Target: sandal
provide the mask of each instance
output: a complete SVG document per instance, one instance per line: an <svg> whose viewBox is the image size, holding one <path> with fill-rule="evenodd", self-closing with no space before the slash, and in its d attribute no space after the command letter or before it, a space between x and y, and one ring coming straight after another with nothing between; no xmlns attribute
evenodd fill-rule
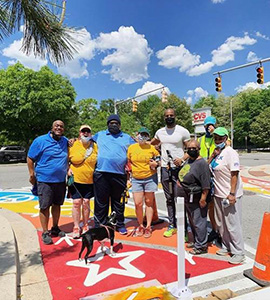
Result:
<svg viewBox="0 0 270 300"><path fill-rule="evenodd" d="M199 255L204 254L208 252L208 249L206 248L194 248L190 251L189 252L190 254L195 255Z"/></svg>
<svg viewBox="0 0 270 300"><path fill-rule="evenodd" d="M145 228L144 234L144 238L150 238L152 234L152 229L150 227L146 227L148 228Z"/></svg>
<svg viewBox="0 0 270 300"><path fill-rule="evenodd" d="M141 225L138 227L137 228L135 234L135 236L140 237L142 237L144 234L144 230L145 230L143 226Z"/></svg>
<svg viewBox="0 0 270 300"><path fill-rule="evenodd" d="M76 239L80 238L80 229L78 227L74 227L73 230L72 236L75 240Z"/></svg>
<svg viewBox="0 0 270 300"><path fill-rule="evenodd" d="M82 229L82 234L86 233L89 229L88 225L87 224L83 226Z"/></svg>
<svg viewBox="0 0 270 300"><path fill-rule="evenodd" d="M191 242L187 243L186 247L189 248L194 248L194 242Z"/></svg>

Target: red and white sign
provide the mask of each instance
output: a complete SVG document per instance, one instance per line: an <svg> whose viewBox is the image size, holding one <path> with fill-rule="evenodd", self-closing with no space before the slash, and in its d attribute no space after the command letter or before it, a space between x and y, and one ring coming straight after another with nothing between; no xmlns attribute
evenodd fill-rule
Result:
<svg viewBox="0 0 270 300"><path fill-rule="evenodd" d="M204 133L204 126L203 126L205 118L211 115L211 108L209 107L204 108L196 109L192 110L192 125L195 126L195 133Z"/></svg>

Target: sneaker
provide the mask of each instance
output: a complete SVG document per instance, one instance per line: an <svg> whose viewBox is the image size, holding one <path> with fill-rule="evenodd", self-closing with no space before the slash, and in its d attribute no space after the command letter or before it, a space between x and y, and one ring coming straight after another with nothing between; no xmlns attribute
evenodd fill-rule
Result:
<svg viewBox="0 0 270 300"><path fill-rule="evenodd" d="M234 254L229 260L229 263L232 264L240 264L244 262L245 260L245 255Z"/></svg>
<svg viewBox="0 0 270 300"><path fill-rule="evenodd" d="M75 240L76 239L80 238L80 229L78 227L74 227L73 230L72 236Z"/></svg>
<svg viewBox="0 0 270 300"><path fill-rule="evenodd" d="M89 226L87 224L83 226L82 229L82 234L86 233L89 229Z"/></svg>
<svg viewBox="0 0 270 300"><path fill-rule="evenodd" d="M150 238L152 234L152 230L151 227L146 227L144 231L144 238Z"/></svg>
<svg viewBox="0 0 270 300"><path fill-rule="evenodd" d="M144 227L140 225L139 228L138 226L135 232L135 235L138 237L142 237L144 234L144 229L145 231Z"/></svg>
<svg viewBox="0 0 270 300"><path fill-rule="evenodd" d="M53 244L52 238L51 237L49 231L45 231L47 232L43 232L42 235L42 239L43 243L47 245L52 244Z"/></svg>
<svg viewBox="0 0 270 300"><path fill-rule="evenodd" d="M64 237L66 235L64 231L62 231L57 225L56 227L52 227L51 230L51 236L58 237L56 236L60 237Z"/></svg>
<svg viewBox="0 0 270 300"><path fill-rule="evenodd" d="M226 248L223 248L219 249L216 253L216 254L221 256L225 256L229 254L229 252Z"/></svg>
<svg viewBox="0 0 270 300"><path fill-rule="evenodd" d="M120 234L122 235L126 235L127 233L127 229L125 227L121 227L117 229Z"/></svg>
<svg viewBox="0 0 270 300"><path fill-rule="evenodd" d="M163 236L166 237L172 237L172 235L176 234L177 230L174 226L173 228L173 225L169 225L168 229L164 232Z"/></svg>

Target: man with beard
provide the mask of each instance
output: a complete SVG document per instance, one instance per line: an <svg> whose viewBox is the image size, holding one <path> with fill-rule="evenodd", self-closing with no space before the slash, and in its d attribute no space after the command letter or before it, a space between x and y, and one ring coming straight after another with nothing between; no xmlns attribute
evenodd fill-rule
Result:
<svg viewBox="0 0 270 300"><path fill-rule="evenodd" d="M105 224L109 209L109 204L111 201L111 210L116 212L117 216L117 229L120 234L127 234L124 221L124 216L125 202L121 203L121 196L126 187L127 179L127 175L125 171L125 166L127 162L127 150L129 146L135 142L129 135L121 131L121 121L118 115L113 114L108 117L107 122L108 129L97 133L94 135L93 140L97 143L98 149L97 165L94 174L94 182L95 202L94 213L96 218L95 221L95 226L99 226L99 224Z"/></svg>
<svg viewBox="0 0 270 300"><path fill-rule="evenodd" d="M170 237L177 232L176 225L176 213L175 198L177 194L177 185L178 173L184 157L184 148L186 144L190 139L190 134L188 130L181 126L176 124L175 115L175 111L171 108L165 109L164 118L166 126L162 128L157 131L154 138L152 139L151 144L155 145L160 144L161 146L161 181L165 195L168 214L169 220L169 225L168 229L164 233L164 237ZM167 167L170 163L170 168Z"/></svg>
<svg viewBox="0 0 270 300"><path fill-rule="evenodd" d="M64 130L64 123L60 120L58 120L53 122L51 131L46 134L36 138L30 147L28 154L27 161L30 179L29 180L32 185L37 184L37 192L39 199L40 212L39 214L41 225L43 230L42 237L43 244L53 244L51 236L65 236L65 234L58 226L61 210L61 206L64 202L66 190L66 183L65 183L68 166L68 142L67 138L63 136ZM50 213L50 208L51 206L52 222L53 225L50 232L48 229L48 225Z"/></svg>

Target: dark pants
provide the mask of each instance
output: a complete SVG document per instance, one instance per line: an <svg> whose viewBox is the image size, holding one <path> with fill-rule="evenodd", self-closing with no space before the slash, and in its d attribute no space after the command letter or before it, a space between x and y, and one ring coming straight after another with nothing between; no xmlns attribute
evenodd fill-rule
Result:
<svg viewBox="0 0 270 300"><path fill-rule="evenodd" d="M176 224L176 211L175 198L178 197L184 197L185 194L183 190L177 186L177 182L179 169L177 168L172 169L172 178L173 184L172 182L173 189L173 193L170 193L169 188L169 178L168 169L162 166L161 171L161 181L166 199L166 204L168 213L169 223L169 224L174 226L174 227L178 226Z"/></svg>
<svg viewBox="0 0 270 300"><path fill-rule="evenodd" d="M94 188L95 198L94 202L95 204L94 209L94 213L100 224L105 224L108 215L110 200L111 202L111 210L116 212L117 223L117 227L125 227L124 218L125 202L121 203L121 196L126 186L127 178L126 174L119 174L104 172L94 171ZM99 226L99 225L95 219L95 226Z"/></svg>

